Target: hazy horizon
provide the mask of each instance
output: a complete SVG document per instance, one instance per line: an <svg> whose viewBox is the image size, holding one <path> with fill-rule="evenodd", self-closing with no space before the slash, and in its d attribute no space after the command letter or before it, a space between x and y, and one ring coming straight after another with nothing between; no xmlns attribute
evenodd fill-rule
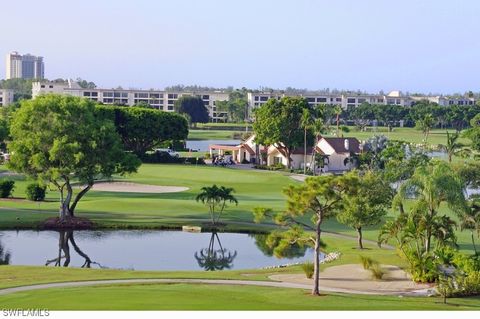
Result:
<svg viewBox="0 0 480 319"><path fill-rule="evenodd" d="M478 17L480 2L469 0L458 2L425 0L396 2L375 0L357 1L328 1L300 0L296 1L250 0L230 2L216 0L138 1L109 0L99 1L85 0L74 5L58 0L35 1L26 0L21 2L10 1L2 5L3 13L0 26L5 31L1 47L0 79L5 77L5 55L12 51L43 56L45 60L45 76L50 79L79 77L94 82L100 87L162 88L177 84L258 89L262 87L279 88L359 90L372 92L397 90L426 93L462 93L466 91L480 92L476 75L480 69L480 41L475 41L480 25Z"/></svg>

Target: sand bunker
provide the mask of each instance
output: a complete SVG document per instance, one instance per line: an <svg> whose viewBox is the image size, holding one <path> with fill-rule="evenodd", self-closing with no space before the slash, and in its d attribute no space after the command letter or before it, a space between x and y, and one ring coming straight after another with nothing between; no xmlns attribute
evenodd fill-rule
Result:
<svg viewBox="0 0 480 319"><path fill-rule="evenodd" d="M181 192L190 189L186 187L170 186L165 186L151 185L141 184L126 182L102 182L94 184L92 190L96 191L117 192L143 193L168 193Z"/></svg>
<svg viewBox="0 0 480 319"><path fill-rule="evenodd" d="M336 289L341 291L360 292L378 294L395 294L415 291L430 288L432 285L422 284L417 284L412 281L407 273L397 266L385 265L381 266L387 273L382 280L373 280L371 276L371 272L363 269L362 265L352 264L330 267L320 273L320 286ZM270 276L271 280L302 284L313 284L313 279L307 279L304 274L279 274Z"/></svg>

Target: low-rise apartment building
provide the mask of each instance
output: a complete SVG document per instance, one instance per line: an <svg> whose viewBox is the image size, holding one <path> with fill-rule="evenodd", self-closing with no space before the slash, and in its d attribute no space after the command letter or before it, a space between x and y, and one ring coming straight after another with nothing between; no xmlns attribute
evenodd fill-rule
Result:
<svg viewBox="0 0 480 319"><path fill-rule="evenodd" d="M12 103L14 102L14 92L13 90L5 89L0 89L0 106L7 106Z"/></svg>
<svg viewBox="0 0 480 319"><path fill-rule="evenodd" d="M279 99L286 96L300 96L305 97L310 105L324 104L339 105L344 109L354 108L364 103L384 105L396 105L406 107L412 106L415 103L424 100L436 103L442 106L457 105L474 105L476 102L474 98L453 97L441 96L415 96L405 95L398 91L392 91L387 94L308 94L294 95L277 92L270 92L248 93L249 114L252 114L252 110L266 103L271 98Z"/></svg>
<svg viewBox="0 0 480 319"><path fill-rule="evenodd" d="M229 99L229 94L225 92L219 91L191 92L179 92L156 90L115 89L93 88L95 89L81 88L75 81L68 81L68 83L42 82L34 82L32 85L32 97L34 98L41 94L56 93L54 94L68 95L86 98L100 103L114 105L126 105L131 106L143 103L147 104L154 108L169 112L174 112L174 105L176 100L183 96L200 96L209 111L210 118L215 122L226 120L226 113L217 111L216 106L216 101L224 101Z"/></svg>

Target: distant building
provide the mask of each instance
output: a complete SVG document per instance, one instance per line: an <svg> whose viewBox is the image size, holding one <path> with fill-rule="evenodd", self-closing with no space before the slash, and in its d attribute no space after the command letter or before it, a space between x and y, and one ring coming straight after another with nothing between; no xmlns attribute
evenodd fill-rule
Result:
<svg viewBox="0 0 480 319"><path fill-rule="evenodd" d="M14 91L12 90L4 89L0 89L0 106L7 106L12 103L13 103L14 99Z"/></svg>
<svg viewBox="0 0 480 319"><path fill-rule="evenodd" d="M35 56L28 54L22 55L17 52L13 52L6 55L6 79L13 79L17 78L28 79L44 79L44 66L43 57Z"/></svg>
<svg viewBox="0 0 480 319"><path fill-rule="evenodd" d="M201 97L209 112L210 119L215 122L222 122L226 120L227 114L216 110L216 101L224 101L229 99L229 93L220 91L190 92L164 91L158 90L111 89L98 88L92 89L81 88L76 82L69 80L68 83L42 82L34 82L32 85L32 99L42 94L55 93L55 94L68 95L87 98L100 103L114 105L123 105L132 106L136 104L147 104L153 108L169 112L174 112L174 103L182 96L197 96Z"/></svg>
<svg viewBox="0 0 480 319"><path fill-rule="evenodd" d="M387 94L312 94L292 95L279 92L271 92L249 93L247 97L250 117L253 113L253 109L260 107L272 98L277 99L287 96L298 96L305 97L310 105L325 104L334 105L338 105L345 109L349 109L357 107L364 103L383 105L396 105L405 107L409 107L418 102L424 100L437 103L442 106L457 105L473 105L477 102L472 98L452 98L444 96L415 96L405 95L398 91L392 91Z"/></svg>

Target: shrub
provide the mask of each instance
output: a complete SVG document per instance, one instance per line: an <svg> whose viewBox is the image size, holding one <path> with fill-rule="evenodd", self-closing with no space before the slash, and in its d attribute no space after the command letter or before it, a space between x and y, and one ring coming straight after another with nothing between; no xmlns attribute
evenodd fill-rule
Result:
<svg viewBox="0 0 480 319"><path fill-rule="evenodd" d="M46 190L46 186L43 186L37 183L32 183L27 186L26 191L26 198L32 201L43 201L45 198Z"/></svg>
<svg viewBox="0 0 480 319"><path fill-rule="evenodd" d="M0 198L6 198L11 196L13 191L15 182L12 180L1 180L0 183Z"/></svg>
<svg viewBox="0 0 480 319"><path fill-rule="evenodd" d="M380 265L380 264L375 262L375 263L372 264L369 269L371 271L372 277L373 279L377 280L381 280L385 274L385 272Z"/></svg>
<svg viewBox="0 0 480 319"><path fill-rule="evenodd" d="M313 277L314 271L314 264L311 262L306 262L301 265L303 266L301 266L306 276L306 278L311 279Z"/></svg>
<svg viewBox="0 0 480 319"><path fill-rule="evenodd" d="M366 270L370 270L371 267L374 262L371 258L364 256L361 255L359 256L363 267Z"/></svg>

